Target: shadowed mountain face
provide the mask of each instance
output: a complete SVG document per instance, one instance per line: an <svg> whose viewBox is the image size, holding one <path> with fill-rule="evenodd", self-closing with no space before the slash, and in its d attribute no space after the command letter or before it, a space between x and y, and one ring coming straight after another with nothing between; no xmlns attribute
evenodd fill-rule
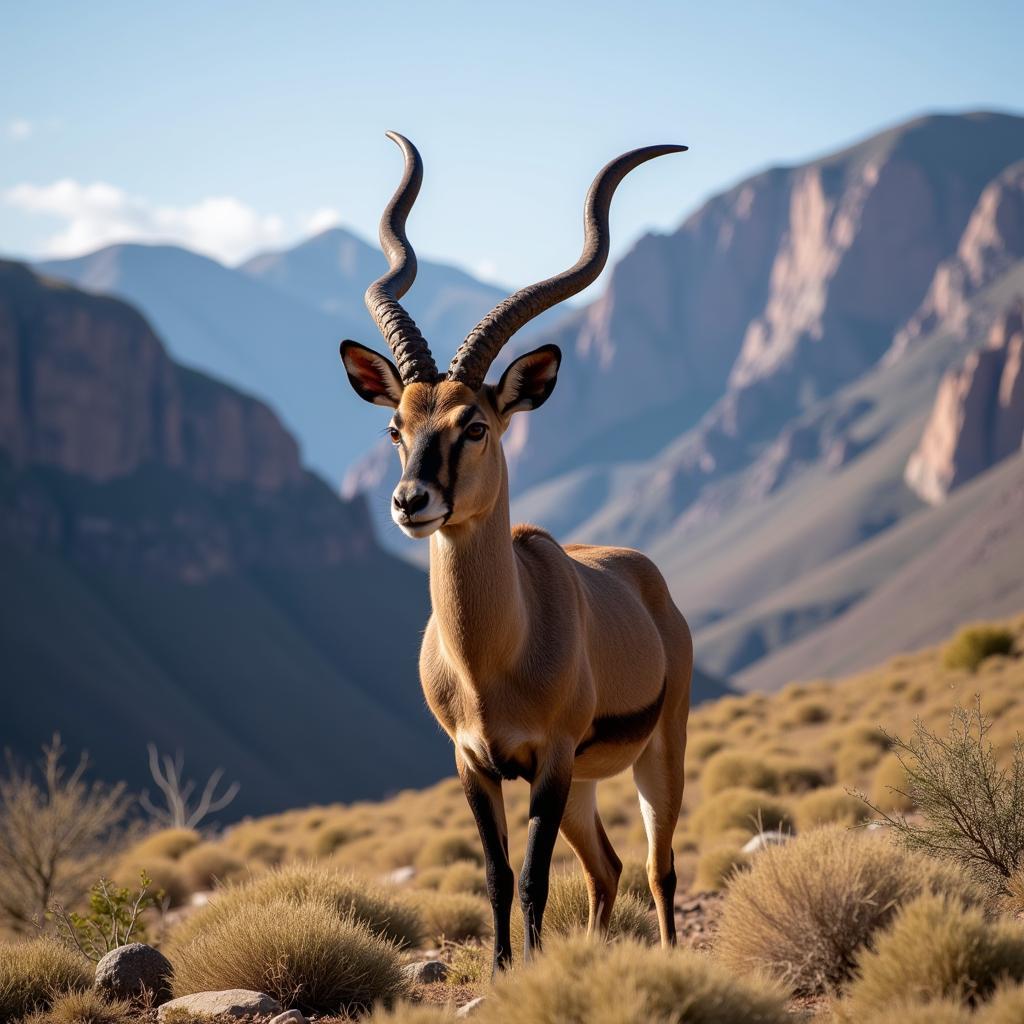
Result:
<svg viewBox="0 0 1024 1024"><path fill-rule="evenodd" d="M419 635L429 610L423 574L379 551L362 501L343 502L319 479L300 466L297 445L266 405L171 361L143 318L125 304L39 279L23 266L0 263L0 588L3 592L4 710L1 743L30 758L55 729L71 749L89 748L100 774L145 784L147 740L168 751L184 745L190 769L203 776L220 764L244 786L232 814L382 794L450 772L450 747L425 709L415 671Z"/></svg>

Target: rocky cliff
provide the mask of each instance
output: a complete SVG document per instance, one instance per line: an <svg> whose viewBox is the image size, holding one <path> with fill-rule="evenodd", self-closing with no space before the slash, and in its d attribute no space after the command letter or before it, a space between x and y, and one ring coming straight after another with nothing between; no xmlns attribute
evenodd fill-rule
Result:
<svg viewBox="0 0 1024 1024"><path fill-rule="evenodd" d="M948 372L940 385L930 417L919 444L907 463L905 481L918 495L931 504L940 504L954 490L1008 456L1021 450L1024 438L1024 304L1018 299L993 326L987 346L970 354L961 366Z"/></svg>

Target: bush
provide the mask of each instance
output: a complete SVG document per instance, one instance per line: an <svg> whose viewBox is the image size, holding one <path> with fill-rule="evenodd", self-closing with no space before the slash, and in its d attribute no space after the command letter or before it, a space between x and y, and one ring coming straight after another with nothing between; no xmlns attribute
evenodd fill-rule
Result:
<svg viewBox="0 0 1024 1024"><path fill-rule="evenodd" d="M785 716L784 723L788 725L810 725L819 724L829 721L832 716L832 709L823 701L810 698L806 698L795 702L792 708Z"/></svg>
<svg viewBox="0 0 1024 1024"><path fill-rule="evenodd" d="M500 977L473 1018L481 1024L507 1024L511 1021L587 1024L600 1021L671 1022L677 1024L782 1024L789 1021L780 992L772 985L752 977L736 978L707 957L689 951L653 949L629 940L608 944L577 937L548 943L544 953L521 971Z"/></svg>
<svg viewBox="0 0 1024 1024"><path fill-rule="evenodd" d="M738 848L730 846L720 846L709 849L702 853L698 861L695 883L696 889L718 891L726 888L736 872L749 866L751 857Z"/></svg>
<svg viewBox="0 0 1024 1024"><path fill-rule="evenodd" d="M469 860L481 865L483 860L482 847L477 837L455 832L448 832L435 836L424 844L416 855L414 862L415 866L420 869L438 866L446 866L461 860Z"/></svg>
<svg viewBox="0 0 1024 1024"><path fill-rule="evenodd" d="M450 986L473 986L478 985L490 979L492 970L492 953L489 948L478 943L464 943L450 944L446 947L449 971L446 981Z"/></svg>
<svg viewBox="0 0 1024 1024"><path fill-rule="evenodd" d="M423 925L417 912L409 903L383 887L351 873L315 865L299 864L273 870L243 883L235 883L218 890L208 904L188 916L171 934L172 947L183 945L224 917L230 917L242 906L262 906L285 901L301 906L311 902L324 901L330 905L339 919L353 919L366 925L371 932L400 945L417 946L423 939Z"/></svg>
<svg viewBox="0 0 1024 1024"><path fill-rule="evenodd" d="M687 753L690 759L699 762L703 762L724 748L726 742L714 733L703 734L690 739L687 745Z"/></svg>
<svg viewBox="0 0 1024 1024"><path fill-rule="evenodd" d="M1003 984L998 987L987 1004L976 1013L972 1019L977 1024L1019 1024L1024 1018L1024 985Z"/></svg>
<svg viewBox="0 0 1024 1024"><path fill-rule="evenodd" d="M756 790L737 787L721 791L712 798L705 798L692 817L691 828L702 840L717 837L731 829L742 830L749 836L761 831L786 827L789 822L789 814L787 806L783 801Z"/></svg>
<svg viewBox="0 0 1024 1024"><path fill-rule="evenodd" d="M1024 865L1015 871L1007 881L1006 905L1009 911L1018 915L1024 915Z"/></svg>
<svg viewBox="0 0 1024 1024"><path fill-rule="evenodd" d="M22 1019L21 1024L136 1024L140 1019L139 1011L129 1002L120 1000L107 1000L100 994L91 990L72 992L61 995L54 999L49 1009L45 1011L37 1011Z"/></svg>
<svg viewBox="0 0 1024 1024"><path fill-rule="evenodd" d="M313 847L314 853L318 856L331 856L337 849L358 837L359 833L350 827L343 825L336 825L323 828L317 835Z"/></svg>
<svg viewBox="0 0 1024 1024"><path fill-rule="evenodd" d="M482 939L491 932L491 913L488 904L479 897L464 893L445 893L426 890L418 890L408 893L409 900L418 913L427 938L435 942L460 942L470 939Z"/></svg>
<svg viewBox="0 0 1024 1024"><path fill-rule="evenodd" d="M849 793L841 787L828 787L812 791L799 798L793 806L793 818L799 831L807 831L823 824L839 824L851 827L869 819L871 810L863 800Z"/></svg>
<svg viewBox="0 0 1024 1024"><path fill-rule="evenodd" d="M471 861L456 861L444 870L437 887L438 891L442 893L467 893L479 896L486 896L486 881L483 868Z"/></svg>
<svg viewBox="0 0 1024 1024"><path fill-rule="evenodd" d="M181 906L187 899L191 890L177 862L164 857L154 855L146 856L144 860L136 860L133 855L119 863L115 875L115 880L119 885L128 886L136 883L141 874L146 874L151 880L151 890L159 894L160 901L170 907Z"/></svg>
<svg viewBox="0 0 1024 1024"><path fill-rule="evenodd" d="M178 866L186 884L192 890L208 890L214 888L215 884L229 881L243 874L244 868L241 862L218 844L203 843L189 850L181 856Z"/></svg>
<svg viewBox="0 0 1024 1024"><path fill-rule="evenodd" d="M943 651L943 663L946 668L953 670L965 669L974 673L984 660L994 655L1009 655L1014 649L1014 635L1009 629L984 625L964 627L946 646Z"/></svg>
<svg viewBox="0 0 1024 1024"><path fill-rule="evenodd" d="M942 893L977 902L983 895L961 869L900 848L881 837L830 827L807 833L786 844L761 850L749 871L736 875L727 893L715 950L725 964L739 974L761 968L799 994L818 994L838 990L850 976L859 951L890 922L899 906L923 893Z"/></svg>
<svg viewBox="0 0 1024 1024"><path fill-rule="evenodd" d="M146 932L143 916L146 911L157 906L159 894L151 890L151 880L143 873L138 890L121 888L102 878L90 889L87 912L83 915L73 911L69 912L62 907L55 907L58 925L64 939L75 946L89 960L96 962L112 950L133 941L146 942Z"/></svg>
<svg viewBox="0 0 1024 1024"><path fill-rule="evenodd" d="M830 780L828 771L815 764L788 757L774 757L768 761L777 778L777 788L780 793L792 794L801 793L827 785Z"/></svg>
<svg viewBox="0 0 1024 1024"><path fill-rule="evenodd" d="M870 802L872 806L886 812L912 810L914 806L912 799L908 796L909 779L898 755L890 752L879 763L872 782L870 794Z"/></svg>
<svg viewBox="0 0 1024 1024"><path fill-rule="evenodd" d="M774 792L777 785L777 777L771 766L762 759L738 752L725 750L717 753L710 757L704 767L702 775L702 785L705 798L728 789L739 787Z"/></svg>
<svg viewBox="0 0 1024 1024"><path fill-rule="evenodd" d="M0 943L0 1021L10 1021L38 1009L47 1009L58 996L70 992L84 991L92 982L92 967L84 957L52 938L43 937L28 941Z"/></svg>
<svg viewBox="0 0 1024 1024"><path fill-rule="evenodd" d="M589 916L589 895L585 879L579 870L570 870L563 872L552 872L547 903L543 920L542 937L566 937L586 930ZM658 937L657 926L648 910L648 903L628 893L620 892L614 904L609 924L608 938L626 938L652 944ZM521 909L517 906L513 908L511 926L513 952L518 956L523 947L525 934Z"/></svg>
<svg viewBox="0 0 1024 1024"><path fill-rule="evenodd" d="M857 977L850 986L848 996L840 1005L840 1020L861 1021L867 1013L891 1011L896 1005L936 999L952 999L970 1006L988 997L1001 979L1024 980L1024 926L1008 922L987 922L979 909L965 908L942 896L928 895L911 902L901 910L891 928L877 938L873 949L863 951L857 962Z"/></svg>
<svg viewBox="0 0 1024 1024"><path fill-rule="evenodd" d="M362 920L340 916L333 900L311 897L300 902L286 898L252 902L238 902L220 913L184 945L176 942L169 955L174 965L174 994L178 996L204 991L240 988L262 991L305 1012L328 1013L364 1009L379 1001L387 1002L406 991L399 946L372 932Z"/></svg>
<svg viewBox="0 0 1024 1024"><path fill-rule="evenodd" d="M971 868L989 887L994 895L1007 896L1009 879L1024 865L1024 746L1018 736L1009 768L1000 768L993 746L987 738L992 725L982 712L979 698L971 710L955 706L946 738L931 732L921 719L916 720L914 735L908 742L893 737L894 748L909 779L907 794L921 812L922 820L910 820L901 812L888 813L878 806L872 807L907 846L951 858Z"/></svg>
<svg viewBox="0 0 1024 1024"><path fill-rule="evenodd" d="M366 1024L451 1024L452 1018L451 1012L444 1007L433 1005L416 1004L405 1002L400 1002L391 1009L379 1008L367 1017L362 1018Z"/></svg>
<svg viewBox="0 0 1024 1024"><path fill-rule="evenodd" d="M130 854L136 859L143 859L154 857L176 860L202 842L201 836L194 829L178 828L167 828L150 834L136 844Z"/></svg>
<svg viewBox="0 0 1024 1024"><path fill-rule="evenodd" d="M654 907L653 898L651 894L646 864L638 860L626 860L623 864L620 876L618 891L620 895L625 894L632 895L649 907ZM677 875L680 873L677 866Z"/></svg>

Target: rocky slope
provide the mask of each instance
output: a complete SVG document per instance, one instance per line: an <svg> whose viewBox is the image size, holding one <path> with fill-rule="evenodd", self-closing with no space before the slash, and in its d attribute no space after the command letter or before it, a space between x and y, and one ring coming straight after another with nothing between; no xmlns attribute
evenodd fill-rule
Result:
<svg viewBox="0 0 1024 1024"><path fill-rule="evenodd" d="M905 478L908 486L927 502L938 505L954 490L1008 456L1020 451L1024 437L1024 305L1019 299L996 321L985 347L970 354L961 367L949 371L941 382L931 414L919 444L907 464Z"/></svg>

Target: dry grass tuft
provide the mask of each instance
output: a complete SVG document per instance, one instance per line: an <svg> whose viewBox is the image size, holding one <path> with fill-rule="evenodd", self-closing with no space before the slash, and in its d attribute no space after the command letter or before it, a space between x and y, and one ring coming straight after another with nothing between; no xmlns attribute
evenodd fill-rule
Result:
<svg viewBox="0 0 1024 1024"><path fill-rule="evenodd" d="M174 991L177 996L203 991L242 988L266 992L286 1004L314 1013L354 1012L402 996L407 987L398 946L371 931L367 925L351 917L341 917L333 900L315 897L300 901L284 898L262 901L240 901L221 911L185 944L175 944L168 954L175 966Z"/></svg>
<svg viewBox="0 0 1024 1024"><path fill-rule="evenodd" d="M37 1011L22 1019L21 1024L138 1024L141 1018L138 1009L129 1002L118 1000L107 1000L100 994L91 990L66 993L54 999L49 1009Z"/></svg>
<svg viewBox="0 0 1024 1024"><path fill-rule="evenodd" d="M482 898L466 893L448 893L426 890L417 890L408 893L408 899L419 915L426 937L433 942L462 942L467 940L484 938L491 933L491 913L488 905Z"/></svg>
<svg viewBox="0 0 1024 1024"><path fill-rule="evenodd" d="M605 943L577 937L548 943L543 956L513 974L499 979L473 1018L481 1024L508 1024L509 1020L530 1024L603 1024L656 1021L677 1024L781 1024L790 1020L777 987L752 977L735 977L707 957L688 951L652 949L632 941Z"/></svg>
<svg viewBox="0 0 1024 1024"><path fill-rule="evenodd" d="M965 908L944 896L926 895L903 907L889 930L877 937L873 949L864 951L858 959L856 979L850 985L848 995L836 1008L840 1021L861 1021L867 1013L891 1012L898 1006L942 997L972 1006L986 999L1002 980L1024 981L1024 926L1012 922L987 921L979 909Z"/></svg>
<svg viewBox="0 0 1024 1024"><path fill-rule="evenodd" d="M1024 1019L1024 985L1002 984L996 989L991 998L972 1018L975 1024L1020 1024Z"/></svg>
<svg viewBox="0 0 1024 1024"><path fill-rule="evenodd" d="M727 888L733 877L737 872L749 867L752 858L736 846L718 846L704 851L698 861L695 882L696 888L703 891L718 891Z"/></svg>
<svg viewBox="0 0 1024 1024"><path fill-rule="evenodd" d="M833 827L810 832L783 846L766 849L757 855L750 870L735 877L728 891L715 950L726 965L739 974L761 968L799 994L818 994L837 991L851 976L857 955L879 930L888 925L900 905L924 893L941 893L980 903L983 894L962 870L905 850L882 838Z"/></svg>
<svg viewBox="0 0 1024 1024"><path fill-rule="evenodd" d="M451 1024L453 1016L450 1010L441 1006L400 1002L390 1009L379 1008L367 1017L361 1018L366 1024Z"/></svg>
<svg viewBox="0 0 1024 1024"><path fill-rule="evenodd" d="M242 863L219 845L211 843L203 843L192 848L182 855L178 863L181 874L187 886L193 891L212 889L215 884L228 882L241 876L245 872Z"/></svg>
<svg viewBox="0 0 1024 1024"><path fill-rule="evenodd" d="M129 852L135 859L154 857L176 860L190 850L200 845L202 838L196 830L181 828L168 828L150 834L138 842Z"/></svg>
<svg viewBox="0 0 1024 1024"><path fill-rule="evenodd" d="M873 778L869 795L871 803L881 811L889 813L911 811L915 805L909 794L909 778L900 758L894 753L889 753L879 762Z"/></svg>
<svg viewBox="0 0 1024 1024"><path fill-rule="evenodd" d="M1014 645L1014 636L1010 629L982 624L962 628L943 650L943 664L947 669L975 672L986 659L995 655L1008 655L1012 653Z"/></svg>
<svg viewBox="0 0 1024 1024"><path fill-rule="evenodd" d="M706 799L691 817L691 830L704 841L718 837L730 830L742 830L749 836L761 831L787 827L790 817L787 803L757 790L742 788L733 788L720 791L713 799Z"/></svg>
<svg viewBox="0 0 1024 1024"><path fill-rule="evenodd" d="M483 868L474 862L470 861L457 861L444 869L437 888L440 893L466 893L478 896L486 896L486 880Z"/></svg>
<svg viewBox="0 0 1024 1024"><path fill-rule="evenodd" d="M805 794L796 801L793 807L793 817L799 832L808 831L821 825L834 824L853 826L868 820L871 816L871 810L864 801L849 793L841 787L827 787L814 790Z"/></svg>
<svg viewBox="0 0 1024 1024"><path fill-rule="evenodd" d="M705 796L714 795L725 790L739 787L770 792L775 792L778 782L776 774L770 764L760 758L735 751L723 750L710 757L704 767L702 775L702 785Z"/></svg>
<svg viewBox="0 0 1024 1024"><path fill-rule="evenodd" d="M44 937L22 942L0 943L0 1020L9 1021L39 1009L47 1009L55 998L66 993L84 991L92 982L91 965L77 952L49 937Z"/></svg>

